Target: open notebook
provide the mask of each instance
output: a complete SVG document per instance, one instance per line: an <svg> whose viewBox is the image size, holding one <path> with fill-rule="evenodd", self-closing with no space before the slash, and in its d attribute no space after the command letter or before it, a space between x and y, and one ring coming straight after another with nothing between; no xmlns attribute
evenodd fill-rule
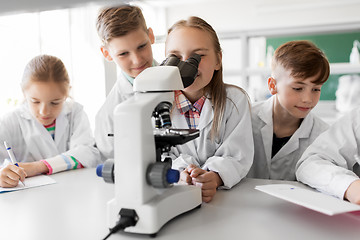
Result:
<svg viewBox="0 0 360 240"><path fill-rule="evenodd" d="M28 178L25 178L24 185L25 183L25 187L20 181L18 185L18 186L11 188L4 188L0 187L0 193L13 191L22 190L30 188L42 186L50 184L56 183L56 181L50 177L45 175L39 175L37 176L32 177Z"/></svg>
<svg viewBox="0 0 360 240"><path fill-rule="evenodd" d="M268 185L256 186L255 189L279 198L302 206L331 216L332 215L355 211L360 211L360 205L356 205L346 201L316 191L287 184L272 184Z"/></svg>

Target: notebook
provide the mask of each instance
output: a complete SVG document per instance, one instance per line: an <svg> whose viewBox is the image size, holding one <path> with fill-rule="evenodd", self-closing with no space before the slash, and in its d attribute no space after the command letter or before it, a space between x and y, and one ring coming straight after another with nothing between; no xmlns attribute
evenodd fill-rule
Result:
<svg viewBox="0 0 360 240"><path fill-rule="evenodd" d="M25 183L25 187L20 181L19 183L16 187L8 188L4 188L0 187L0 193L27 189L42 186L56 183L56 181L50 177L45 175L39 175L33 177L25 178L24 185Z"/></svg>
<svg viewBox="0 0 360 240"><path fill-rule="evenodd" d="M360 211L360 205L353 204L349 202L342 200L326 194L309 189L304 188L295 186L288 184L272 184L268 185L255 186L255 189L279 198L293 203L331 216L332 215L355 211Z"/></svg>

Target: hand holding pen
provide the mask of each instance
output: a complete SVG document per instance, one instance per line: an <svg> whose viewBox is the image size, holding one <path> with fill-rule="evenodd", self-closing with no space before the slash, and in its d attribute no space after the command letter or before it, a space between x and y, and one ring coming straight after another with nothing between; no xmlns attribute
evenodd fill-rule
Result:
<svg viewBox="0 0 360 240"><path fill-rule="evenodd" d="M25 187L24 181L27 174L26 173L23 168L19 167L19 165L16 160L15 156L11 148L7 143L8 142L4 142L5 147L7 151L11 161L12 161L13 165L9 165L1 169L0 176L0 182L2 187L13 187L17 186L19 179L23 184Z"/></svg>

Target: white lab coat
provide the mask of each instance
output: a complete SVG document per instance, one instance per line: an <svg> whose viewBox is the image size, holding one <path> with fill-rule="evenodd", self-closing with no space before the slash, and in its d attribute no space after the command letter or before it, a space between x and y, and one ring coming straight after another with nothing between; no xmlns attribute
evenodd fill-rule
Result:
<svg viewBox="0 0 360 240"><path fill-rule="evenodd" d="M341 199L343 199L346 190L352 182L359 179L360 173L360 167L356 160L355 155L360 156L360 108L356 108L333 124L329 129L318 137L310 147L306 150L296 166L296 174L297 180L302 182L325 193L333 195Z"/></svg>
<svg viewBox="0 0 360 240"><path fill-rule="evenodd" d="M113 113L116 106L122 102L129 98L133 95L133 87L122 72L118 75L118 79L109 93L104 103L98 112L96 116L95 123L95 129L94 133L95 137L96 145L99 150L101 154L101 160L104 161L111 158L114 158L114 137L107 136L109 133L114 134L114 118ZM133 127L132 125L128 127Z"/></svg>
<svg viewBox="0 0 360 240"><path fill-rule="evenodd" d="M200 136L193 140L182 145L178 145L172 148L173 168L181 170L185 168L191 163L206 170L217 172L220 176L224 184L223 188L230 188L236 184L245 177L252 163L253 156L254 152L252 135L250 110L247 96L243 92L236 88L232 87L227 87L227 98L224 116L221 123L220 134L218 138L213 142L210 138L210 131L212 126L214 113L211 101L208 98L204 103L200 117L198 129L200 130ZM180 128L189 129L187 121L177 108L174 108L171 118L173 128Z"/></svg>
<svg viewBox="0 0 360 240"><path fill-rule="evenodd" d="M94 133L96 145L100 152L102 161L114 158L114 137L108 136L108 134L114 134L114 118L113 113L116 106L129 98L134 95L133 87L122 71L121 70L117 77L117 80L113 87L109 93L104 103L96 115L95 122L95 129ZM157 66L159 64L153 59L153 66ZM132 125L128 127L133 127Z"/></svg>
<svg viewBox="0 0 360 240"><path fill-rule="evenodd" d="M26 102L13 111L3 116L0 122L0 141L2 145L5 140L11 145L18 162L31 162L49 158L62 154L75 157L84 167L95 167L100 158L100 154L94 146L94 140L88 118L80 104L72 101L66 101L61 112L56 120L55 135L55 141L51 136L44 126L35 119L32 115ZM9 157L4 146L0 146L0 157L1 161Z"/></svg>
<svg viewBox="0 0 360 240"><path fill-rule="evenodd" d="M324 131L328 128L328 124L310 112L303 120L300 126L291 137L287 143L281 148L273 158L271 156L272 152L273 132L273 106L274 96L265 101L255 103L252 108L251 112L252 116L252 123L254 142L254 149L255 151L253 164L247 176L248 177L267 179L290 180L296 180L295 171L295 166L302 154L311 143Z"/></svg>

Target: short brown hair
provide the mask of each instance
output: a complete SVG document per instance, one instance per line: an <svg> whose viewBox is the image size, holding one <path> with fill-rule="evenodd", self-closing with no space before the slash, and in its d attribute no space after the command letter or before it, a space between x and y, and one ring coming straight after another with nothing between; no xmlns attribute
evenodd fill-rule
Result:
<svg viewBox="0 0 360 240"><path fill-rule="evenodd" d="M126 5L123 5L115 7L108 7L100 10L97 18L96 25L97 31L99 36L101 40L104 45L108 44L109 41L114 38L123 36L134 30L142 29L147 33L147 28L146 23L144 17L140 8L136 6Z"/></svg>
<svg viewBox="0 0 360 240"><path fill-rule="evenodd" d="M65 95L68 95L70 87L70 81L68 73L62 61L58 58L54 56L46 55L38 55L29 61L25 68L22 79L21 86L24 91L32 81L42 82L54 82L60 85Z"/></svg>
<svg viewBox="0 0 360 240"><path fill-rule="evenodd" d="M330 72L330 68L329 63L325 55L316 45L309 41L305 40L300 40L296 41L292 41L285 43L277 48L274 54L272 65L272 71L279 65L283 66L286 70L291 70L291 76L297 78L301 78L305 79L311 77L317 76L316 80L312 83L318 84L322 84L326 82L329 76Z"/></svg>

